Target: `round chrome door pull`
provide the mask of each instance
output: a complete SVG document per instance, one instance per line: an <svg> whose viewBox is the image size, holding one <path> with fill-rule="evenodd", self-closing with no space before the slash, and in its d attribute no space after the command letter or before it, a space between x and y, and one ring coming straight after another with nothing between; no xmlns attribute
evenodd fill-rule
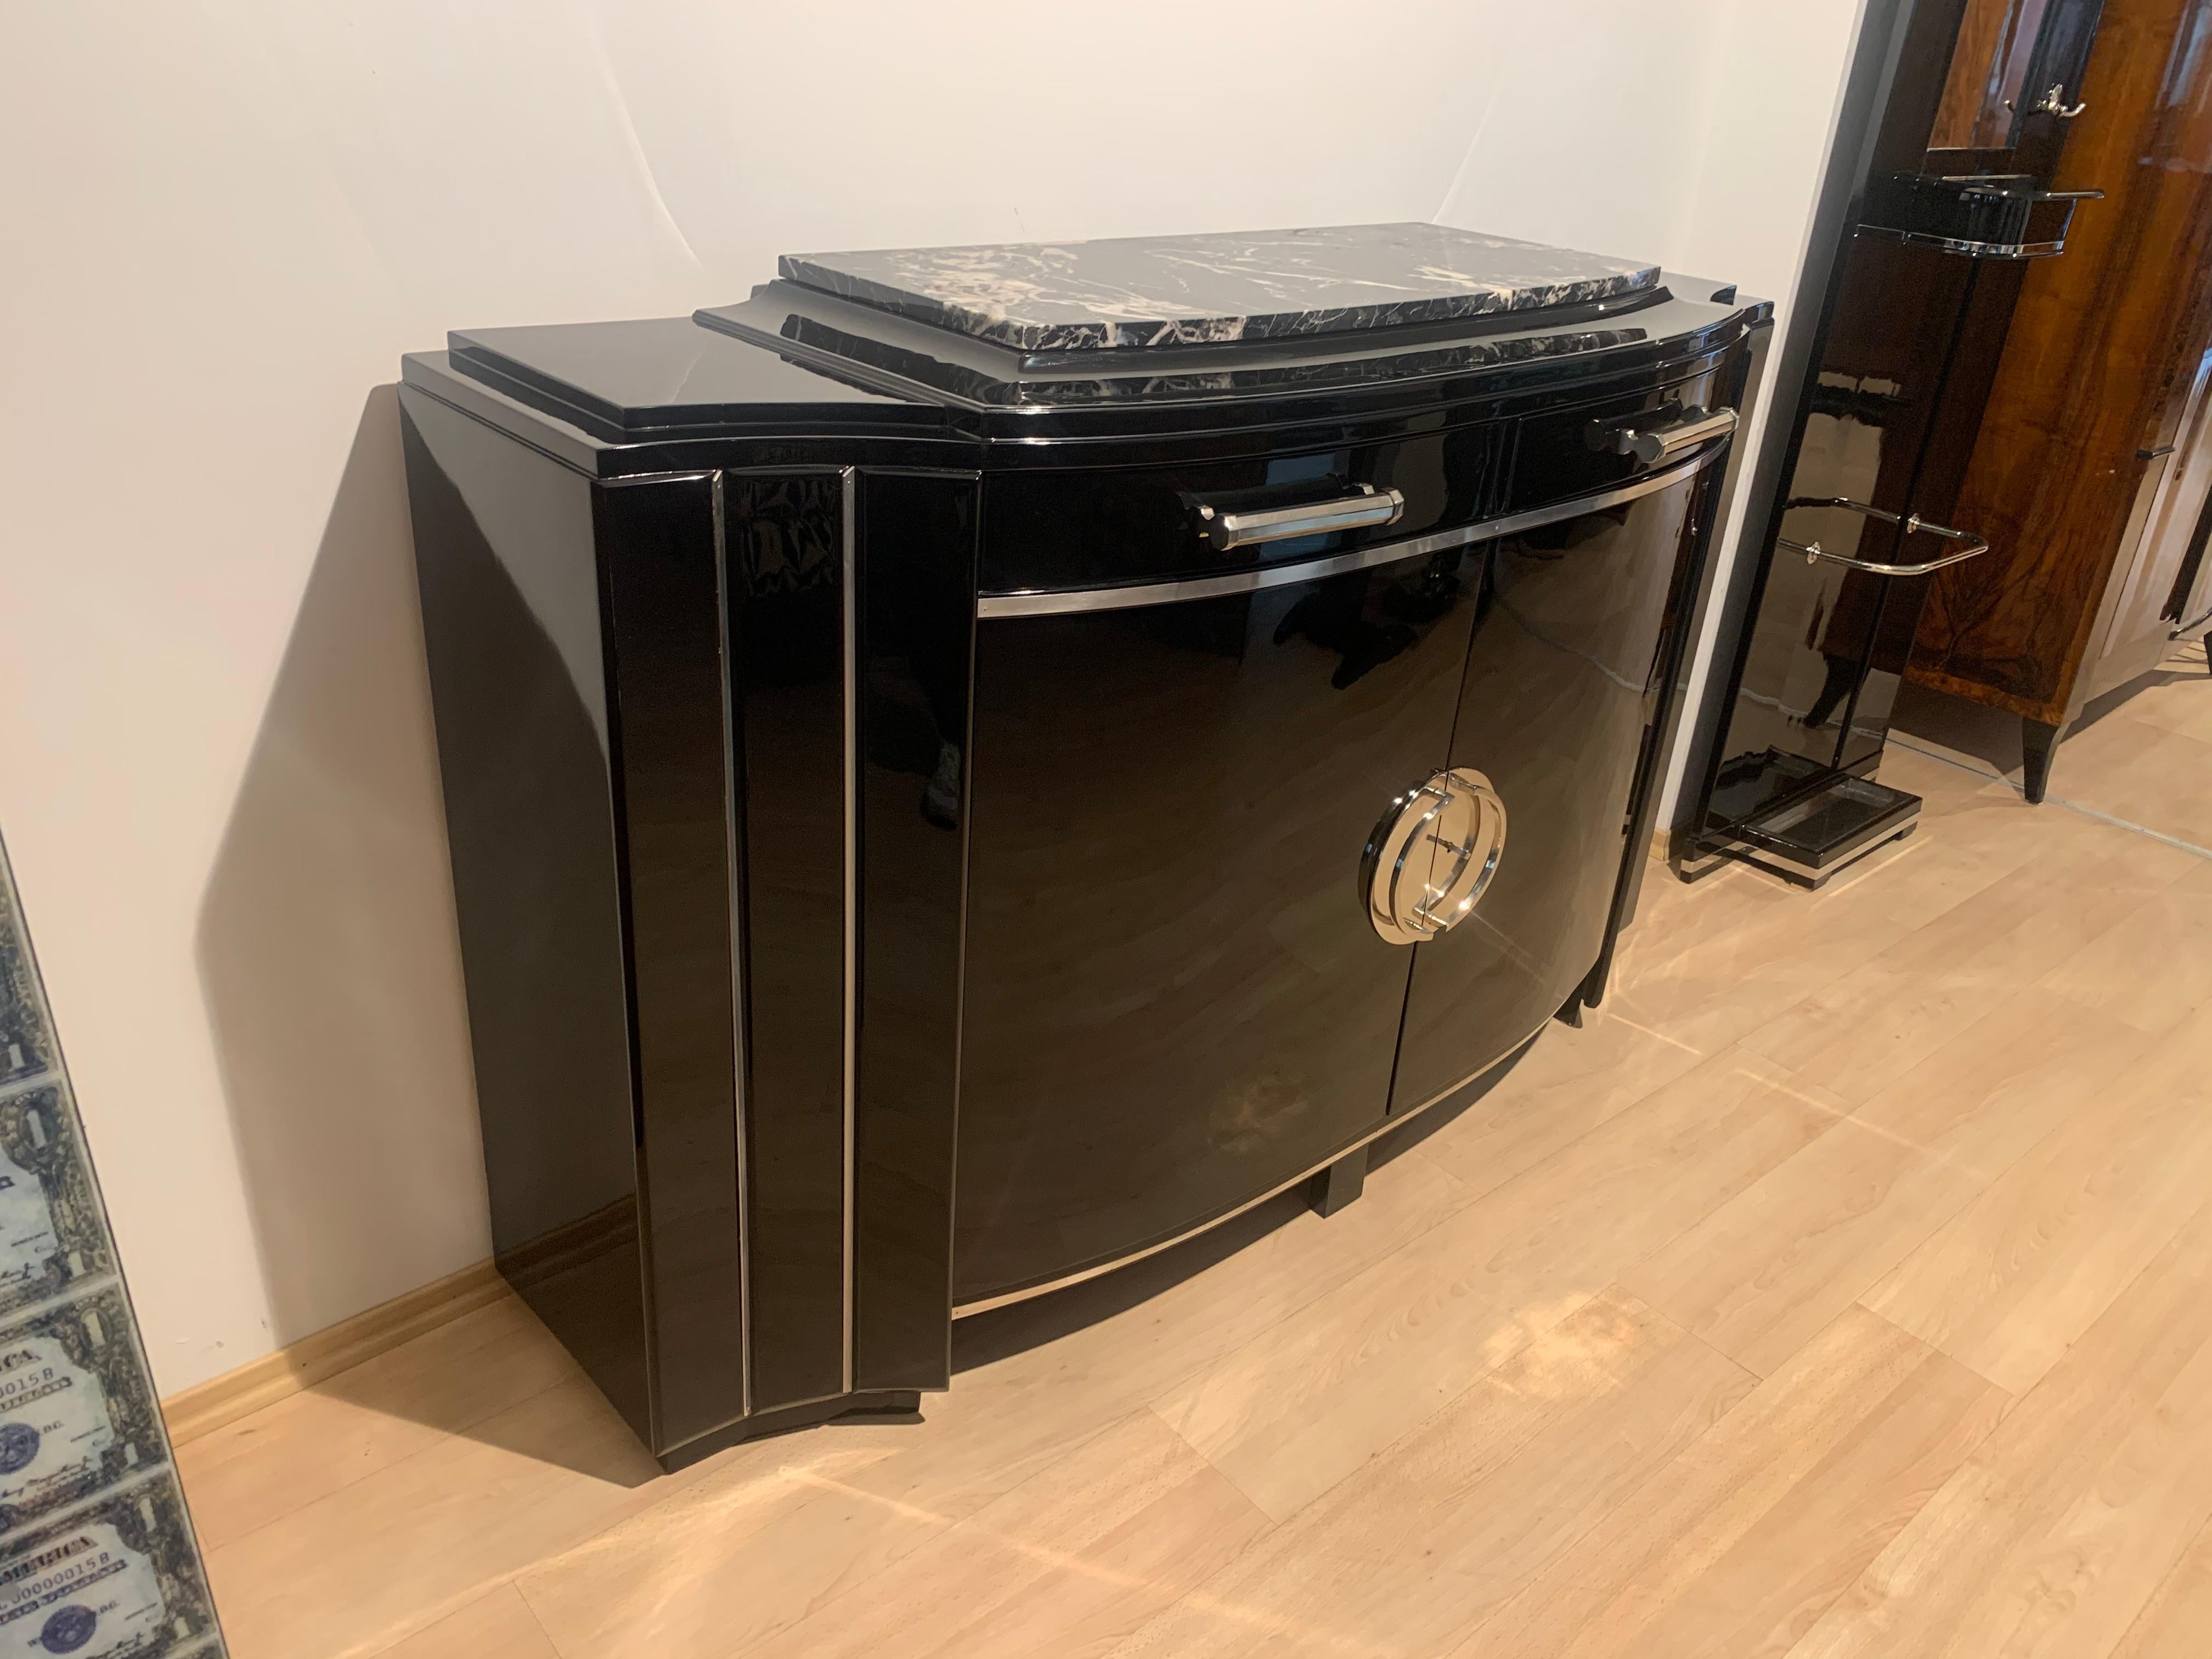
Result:
<svg viewBox="0 0 2212 1659"><path fill-rule="evenodd" d="M1413 945L1437 936L1465 919L1479 902L1497 872L1505 842L1507 822L1504 802L1484 774L1471 769L1459 768L1440 772L1394 800L1366 845L1362 860L1361 889L1377 935L1393 944Z"/></svg>

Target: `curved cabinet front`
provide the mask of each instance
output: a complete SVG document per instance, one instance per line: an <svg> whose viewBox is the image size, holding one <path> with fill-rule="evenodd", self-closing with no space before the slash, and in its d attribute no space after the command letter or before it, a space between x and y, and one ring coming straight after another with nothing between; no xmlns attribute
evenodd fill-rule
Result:
<svg viewBox="0 0 2212 1659"><path fill-rule="evenodd" d="M1600 955L1622 859L1624 823L1656 699L1673 592L1716 469L1699 469L1644 493L1468 550L1461 580L1476 594L1479 613L1451 747L1450 765L1483 772L1510 814L1511 833L1483 900L1461 924L1417 945L1393 1093L1394 1113L1419 1109L1493 1063L1574 996Z"/></svg>
<svg viewBox="0 0 2212 1659"><path fill-rule="evenodd" d="M1411 952L1377 936L1358 890L1360 851L1386 805L1444 763L1474 610L1447 556L1413 556L1378 567L1248 592L1072 614L983 617L976 639L969 928L954 1256L956 1306L1047 1283L1130 1255L1266 1193L1384 1121Z"/></svg>
<svg viewBox="0 0 2212 1659"><path fill-rule="evenodd" d="M1302 580L1297 573L1390 550L1270 570L1260 592L1220 592L1222 582L985 600L976 640L967 960L954 1251L956 1308L1042 1287L1145 1252L1268 1194L1506 1057L1578 991L1601 951L1671 606L1714 452L1600 495L1502 521L1485 541Z"/></svg>

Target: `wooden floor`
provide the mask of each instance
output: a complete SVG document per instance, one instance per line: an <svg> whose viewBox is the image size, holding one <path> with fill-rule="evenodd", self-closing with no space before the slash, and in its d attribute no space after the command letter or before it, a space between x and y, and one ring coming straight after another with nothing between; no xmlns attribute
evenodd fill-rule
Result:
<svg viewBox="0 0 2212 1659"><path fill-rule="evenodd" d="M2091 704L2061 744L2049 781L2049 798L2185 841L2212 845L2212 691L2208 691L2205 645L2197 641L2175 645L2161 669ZM1907 685L1897 704L1895 739L2018 784L2021 775L2021 726L2017 718Z"/></svg>
<svg viewBox="0 0 2212 1659"><path fill-rule="evenodd" d="M1603 1018L1547 1035L1506 1085L1375 1173L1363 1200L1326 1223L1282 1202L1170 1259L959 1327L960 1376L918 1425L836 1427L750 1446L661 1478L562 1352L510 1299L186 1447L180 1458L237 1659L627 1659L731 1656L2202 1656L2212 1645L2212 858L2056 805L2029 809L2004 782L1906 752L1883 775L1929 796L1925 830L1882 863L1809 898L1739 870L1689 889L1656 878ZM2133 720L2212 719L2212 676L2155 687Z"/></svg>

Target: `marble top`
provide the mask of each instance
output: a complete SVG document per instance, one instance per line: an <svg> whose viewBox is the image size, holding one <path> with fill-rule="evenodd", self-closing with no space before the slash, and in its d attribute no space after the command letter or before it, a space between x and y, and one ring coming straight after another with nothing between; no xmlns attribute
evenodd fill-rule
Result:
<svg viewBox="0 0 2212 1659"><path fill-rule="evenodd" d="M787 281L1026 351L1148 347L1320 334L1590 304L1656 289L1658 267L1431 224L1404 223L1192 235L784 255L779 270Z"/></svg>

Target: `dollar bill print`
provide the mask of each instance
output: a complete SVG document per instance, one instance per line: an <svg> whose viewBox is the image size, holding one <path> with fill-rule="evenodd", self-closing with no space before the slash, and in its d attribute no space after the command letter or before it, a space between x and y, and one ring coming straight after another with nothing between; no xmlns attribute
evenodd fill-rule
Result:
<svg viewBox="0 0 2212 1659"><path fill-rule="evenodd" d="M169 1460L166 1434L60 1050L54 1038L5 848L0 846L0 1659L32 1655L88 1659L222 1659L224 1646L184 1500Z"/></svg>
<svg viewBox="0 0 2212 1659"><path fill-rule="evenodd" d="M213 1612L182 1502L172 1480L164 1474L82 1506L0 1544L0 1659L154 1659L221 1650Z"/></svg>
<svg viewBox="0 0 2212 1659"><path fill-rule="evenodd" d="M75 1285L113 1271L112 1251L94 1187L76 1117L60 1085L47 1085L0 1100L0 1318L18 1309L58 1297Z"/></svg>
<svg viewBox="0 0 2212 1659"><path fill-rule="evenodd" d="M145 1474L167 1458L158 1407L131 1335L128 1309L119 1291L111 1286L0 1328L0 1537L36 1518Z"/></svg>
<svg viewBox="0 0 2212 1659"><path fill-rule="evenodd" d="M0 1090L52 1068L54 1057L41 1007L27 939L8 882L0 879Z"/></svg>

